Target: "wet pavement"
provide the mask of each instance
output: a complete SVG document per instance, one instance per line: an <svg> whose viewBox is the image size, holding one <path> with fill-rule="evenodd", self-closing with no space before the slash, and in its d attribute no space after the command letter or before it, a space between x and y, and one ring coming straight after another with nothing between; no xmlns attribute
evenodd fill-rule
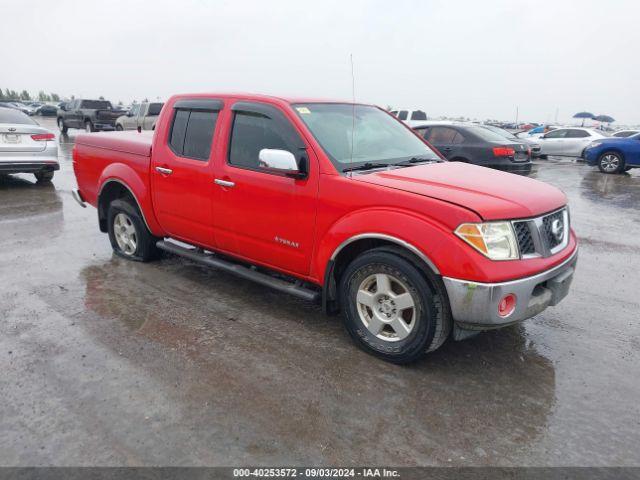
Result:
<svg viewBox="0 0 640 480"><path fill-rule="evenodd" d="M128 262L112 255L108 239L98 231L96 210L79 208L70 195L74 184L70 155L75 129L61 143L61 169L51 185L36 185L31 175L17 175L0 181L0 465L120 465L369 464L403 466L420 465L619 465L640 465L640 247L640 170L621 175L604 175L580 163L563 160L538 161L530 175L562 188L570 199L572 222L581 240L580 260L570 296L556 307L523 324L461 342L452 342L409 368L384 363L355 348L337 318L323 316L318 307L176 257L149 264ZM41 122L56 130L50 118Z"/></svg>

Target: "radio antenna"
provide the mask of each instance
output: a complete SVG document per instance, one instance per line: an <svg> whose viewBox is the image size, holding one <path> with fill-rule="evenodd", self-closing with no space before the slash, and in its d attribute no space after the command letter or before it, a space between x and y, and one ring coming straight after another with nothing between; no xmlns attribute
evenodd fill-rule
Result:
<svg viewBox="0 0 640 480"><path fill-rule="evenodd" d="M355 81L354 68L353 55L351 52L350 57L351 72L352 80L352 127L351 138L350 161L350 166L353 162L354 145L355 127ZM352 176L352 173L349 175Z"/></svg>

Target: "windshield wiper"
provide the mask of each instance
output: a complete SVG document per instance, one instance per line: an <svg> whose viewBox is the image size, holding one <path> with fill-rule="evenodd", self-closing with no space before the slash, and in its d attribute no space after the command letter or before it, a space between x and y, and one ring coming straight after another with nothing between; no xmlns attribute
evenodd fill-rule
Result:
<svg viewBox="0 0 640 480"><path fill-rule="evenodd" d="M393 164L395 166L410 165L420 163L437 163L441 161L440 159L429 158L423 157L412 157L410 159Z"/></svg>
<svg viewBox="0 0 640 480"><path fill-rule="evenodd" d="M359 170L367 170L377 168L385 168L393 165L385 163L380 163L366 162L366 163L353 166L346 167L342 169L342 172L356 171Z"/></svg>

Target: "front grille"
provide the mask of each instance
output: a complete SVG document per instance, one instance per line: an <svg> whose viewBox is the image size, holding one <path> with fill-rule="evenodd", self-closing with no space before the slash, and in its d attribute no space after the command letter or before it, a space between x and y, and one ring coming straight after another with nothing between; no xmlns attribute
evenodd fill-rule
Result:
<svg viewBox="0 0 640 480"><path fill-rule="evenodd" d="M518 244L521 255L535 254L535 247L529 226L529 222L514 222L514 227L517 237Z"/></svg>
<svg viewBox="0 0 640 480"><path fill-rule="evenodd" d="M541 233L546 244L549 249L555 248L557 246L564 240L564 211L562 210L543 217L542 222L542 231ZM556 233L553 232L554 222L556 225Z"/></svg>
<svg viewBox="0 0 640 480"><path fill-rule="evenodd" d="M521 257L547 257L555 253L565 247L568 242L568 237L567 233L569 228L568 219L568 215L565 208L560 210L540 217L523 220L516 220L512 221L513 228L515 232Z"/></svg>

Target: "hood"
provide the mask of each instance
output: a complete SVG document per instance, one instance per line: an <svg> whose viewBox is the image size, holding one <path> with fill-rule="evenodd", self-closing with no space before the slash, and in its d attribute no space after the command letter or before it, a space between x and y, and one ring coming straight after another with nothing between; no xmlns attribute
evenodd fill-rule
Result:
<svg viewBox="0 0 640 480"><path fill-rule="evenodd" d="M523 176L458 162L445 162L398 169L388 170L354 176L355 180L404 191L441 200L464 207L475 212L484 220L493 220L523 218L537 216L564 206L567 202L566 196L557 188L542 182Z"/></svg>

